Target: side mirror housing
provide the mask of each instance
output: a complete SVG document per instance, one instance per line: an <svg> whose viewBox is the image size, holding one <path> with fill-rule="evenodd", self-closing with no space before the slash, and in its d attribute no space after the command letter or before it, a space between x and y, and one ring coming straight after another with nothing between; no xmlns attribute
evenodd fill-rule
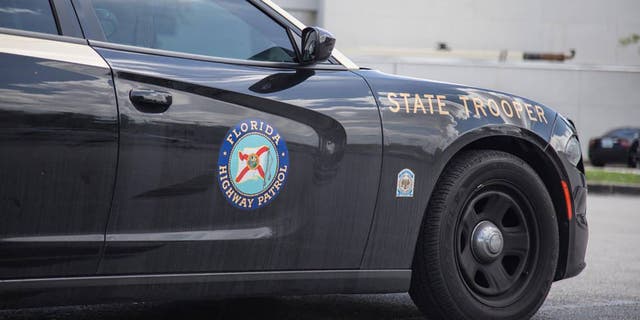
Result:
<svg viewBox="0 0 640 320"><path fill-rule="evenodd" d="M302 33L302 59L301 63L307 65L314 64L326 61L331 57L333 49L334 49L336 40L334 36L329 32L319 27L306 27Z"/></svg>

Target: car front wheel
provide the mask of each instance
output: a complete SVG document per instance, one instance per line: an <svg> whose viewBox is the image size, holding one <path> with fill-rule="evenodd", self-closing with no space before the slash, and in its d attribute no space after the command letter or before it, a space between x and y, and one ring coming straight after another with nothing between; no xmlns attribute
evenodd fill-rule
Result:
<svg viewBox="0 0 640 320"><path fill-rule="evenodd" d="M410 293L416 305L431 319L526 319L532 316L545 300L554 277L558 254L558 228L553 204L543 182L533 169L523 160L508 153L482 150L466 152L455 159L447 166L434 191L425 216L415 253Z"/></svg>

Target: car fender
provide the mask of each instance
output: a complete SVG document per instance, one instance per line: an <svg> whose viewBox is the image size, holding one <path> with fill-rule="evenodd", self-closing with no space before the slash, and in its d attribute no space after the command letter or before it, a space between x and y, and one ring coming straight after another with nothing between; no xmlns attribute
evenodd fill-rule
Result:
<svg viewBox="0 0 640 320"><path fill-rule="evenodd" d="M511 144L494 145L489 141L506 140L519 141L528 148L532 147L549 165L558 177L565 177L558 155L549 145L554 135L553 130L559 114L547 106L512 94L454 84L389 75L375 71L358 71L360 75L368 82L380 108L384 145L383 164L381 172L381 183L372 227L361 267L365 269L392 268L410 268L421 223L438 180L446 166L458 153L468 148L481 147L491 149L500 148L525 158L527 153L511 151ZM396 191L398 176L405 168L415 173L415 196L411 198L397 198ZM527 105L529 113L497 114L496 108L504 101L512 105L518 104ZM536 114L531 110L538 110L540 117L533 119ZM483 107L472 104L483 103Z"/></svg>

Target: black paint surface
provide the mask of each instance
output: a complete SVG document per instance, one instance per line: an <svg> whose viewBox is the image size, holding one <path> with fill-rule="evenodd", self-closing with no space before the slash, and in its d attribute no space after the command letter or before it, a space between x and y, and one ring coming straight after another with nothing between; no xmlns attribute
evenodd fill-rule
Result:
<svg viewBox="0 0 640 320"><path fill-rule="evenodd" d="M576 130L552 110L533 101L495 91L396 76L365 70L351 71L337 67L259 66L153 52L134 52L126 48L107 47L98 43L95 48L112 70L20 55L0 54L0 215L0 295L7 303L71 301L78 298L135 300L171 298L180 290L186 298L200 298L225 295L382 292L408 290L417 235L431 194L444 167L457 153L470 147L520 149L520 156L542 159L540 171L556 206L561 234L561 259L556 279L573 276L583 269L587 238L585 181L581 162L576 169L558 151ZM288 182L276 200L262 209L247 212L236 209L225 200L217 184L217 162L221 144L229 128L248 118L264 120L276 127L290 149ZM536 107L544 116L492 114L491 110L465 107L463 98L518 102ZM408 167L416 174L414 198L396 198L397 173ZM414 94L439 96L438 112L419 109ZM575 219L567 220L563 195L558 192L561 179L569 184ZM161 92L159 97L133 105L130 98L132 93ZM406 106L399 97L397 108L388 93L410 93Z"/></svg>
<svg viewBox="0 0 640 320"><path fill-rule="evenodd" d="M0 180L0 278L24 278L48 276L83 275L95 273L104 240L104 232L110 208L116 170L118 129L116 104L110 70L70 63L8 54L0 54Z"/></svg>

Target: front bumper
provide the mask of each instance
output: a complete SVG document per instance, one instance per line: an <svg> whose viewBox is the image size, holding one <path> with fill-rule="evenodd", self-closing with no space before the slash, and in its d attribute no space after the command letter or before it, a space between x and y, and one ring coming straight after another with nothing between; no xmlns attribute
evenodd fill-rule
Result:
<svg viewBox="0 0 640 320"><path fill-rule="evenodd" d="M582 161L575 165L569 162L567 157L563 154L570 138L577 135L575 127L567 120L558 115L550 141L550 145L555 151L554 157L558 160L558 168L561 180L558 184L566 183L567 190L562 190L563 195L554 197L558 209L563 208L558 218L560 233L560 255L555 280L559 280L577 276L586 266L585 258L588 240L588 226L586 214L587 208L587 185L584 173L584 166ZM570 203L572 212L568 212L567 199Z"/></svg>
<svg viewBox="0 0 640 320"><path fill-rule="evenodd" d="M587 196L588 192L585 175L573 166L567 167L568 182L571 192L573 207L573 215L572 219L568 221L568 235L566 265L563 276L561 278L565 279L578 275L586 266L585 258L588 240L588 225L586 216L587 206Z"/></svg>

